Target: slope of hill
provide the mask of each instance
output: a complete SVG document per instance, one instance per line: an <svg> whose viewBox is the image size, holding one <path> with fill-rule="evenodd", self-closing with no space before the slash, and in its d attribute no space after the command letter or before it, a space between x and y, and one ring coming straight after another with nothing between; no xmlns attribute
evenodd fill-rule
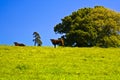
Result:
<svg viewBox="0 0 120 80"><path fill-rule="evenodd" d="M64 47L66 48L59 47L57 48L49 47L24 47L6 46L0 46L0 80L119 80L120 78L120 49L118 48L75 48Z"/></svg>

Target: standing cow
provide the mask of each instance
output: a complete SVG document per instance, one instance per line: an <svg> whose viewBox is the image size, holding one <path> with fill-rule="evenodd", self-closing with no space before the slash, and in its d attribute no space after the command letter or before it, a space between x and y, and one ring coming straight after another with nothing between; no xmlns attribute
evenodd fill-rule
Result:
<svg viewBox="0 0 120 80"><path fill-rule="evenodd" d="M57 44L58 45L64 46L64 40L61 38L57 39L50 39L52 43L54 46L55 49Z"/></svg>

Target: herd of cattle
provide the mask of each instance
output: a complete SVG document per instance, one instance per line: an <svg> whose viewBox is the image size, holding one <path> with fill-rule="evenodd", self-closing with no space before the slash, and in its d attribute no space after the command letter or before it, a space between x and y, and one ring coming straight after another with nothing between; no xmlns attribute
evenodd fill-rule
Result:
<svg viewBox="0 0 120 80"><path fill-rule="evenodd" d="M57 45L65 46L64 45L64 40L61 38L57 39L50 39L50 40L54 46L55 49ZM17 46L26 46L26 45L22 43L14 42L14 45Z"/></svg>

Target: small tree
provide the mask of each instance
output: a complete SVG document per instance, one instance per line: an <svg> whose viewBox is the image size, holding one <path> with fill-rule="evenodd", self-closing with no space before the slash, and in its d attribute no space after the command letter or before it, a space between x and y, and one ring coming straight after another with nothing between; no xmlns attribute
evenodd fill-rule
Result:
<svg viewBox="0 0 120 80"><path fill-rule="evenodd" d="M34 40L33 38L34 45L35 47L37 43L37 46L41 46L42 44L41 38L38 32L34 32L33 35Z"/></svg>

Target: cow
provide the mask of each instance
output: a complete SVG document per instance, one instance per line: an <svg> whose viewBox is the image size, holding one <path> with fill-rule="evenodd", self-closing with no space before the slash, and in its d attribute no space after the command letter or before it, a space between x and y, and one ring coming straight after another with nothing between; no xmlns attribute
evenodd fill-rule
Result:
<svg viewBox="0 0 120 80"><path fill-rule="evenodd" d="M17 46L26 46L26 45L22 43L14 42L14 45Z"/></svg>
<svg viewBox="0 0 120 80"><path fill-rule="evenodd" d="M57 39L50 39L52 43L54 46L55 49L57 44L58 45L64 46L64 40L61 38Z"/></svg>

